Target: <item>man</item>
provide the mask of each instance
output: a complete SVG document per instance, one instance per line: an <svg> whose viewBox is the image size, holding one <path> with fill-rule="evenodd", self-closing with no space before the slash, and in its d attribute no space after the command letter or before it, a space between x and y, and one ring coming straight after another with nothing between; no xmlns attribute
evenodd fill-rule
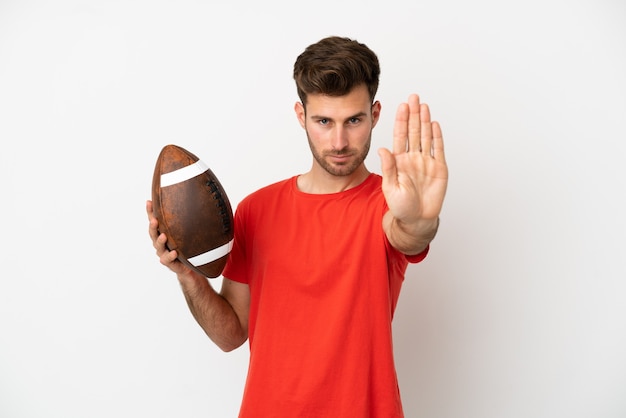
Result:
<svg viewBox="0 0 626 418"><path fill-rule="evenodd" d="M429 108L414 94L398 107L393 134L393 150L379 149L382 176L369 172L364 163L370 147L372 130L380 118L381 104L375 100L380 71L377 57L367 46L349 38L329 37L307 47L294 64L294 76L300 101L295 104L295 114L306 133L314 161L309 171L263 188L246 197L236 208L234 246L223 274L221 292L214 291L207 279L185 267L165 246L167 237L158 233L151 202L147 202L150 235L161 262L176 273L192 314L207 334L224 351L234 350L249 339L250 364L239 417L351 417L403 417L393 356L391 323L408 263L423 261L437 230L448 179L440 125L430 119Z"/></svg>

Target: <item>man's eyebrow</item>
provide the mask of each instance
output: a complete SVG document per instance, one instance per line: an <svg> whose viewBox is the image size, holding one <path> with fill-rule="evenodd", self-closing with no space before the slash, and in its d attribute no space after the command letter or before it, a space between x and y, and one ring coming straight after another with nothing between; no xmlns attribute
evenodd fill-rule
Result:
<svg viewBox="0 0 626 418"><path fill-rule="evenodd" d="M355 118L362 117L367 115L366 112L359 112L355 114L347 117L347 118L344 119L347 120ZM315 119L325 119L333 121L335 119L328 116L318 115L311 115L310 118Z"/></svg>

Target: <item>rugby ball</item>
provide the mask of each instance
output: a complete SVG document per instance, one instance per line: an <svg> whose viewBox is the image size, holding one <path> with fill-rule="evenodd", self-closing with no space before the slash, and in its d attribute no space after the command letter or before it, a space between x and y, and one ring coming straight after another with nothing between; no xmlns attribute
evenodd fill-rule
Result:
<svg viewBox="0 0 626 418"><path fill-rule="evenodd" d="M218 179L208 166L194 154L179 146L171 144L163 147L157 159L153 175L152 188L153 211L158 223L159 232L167 235L167 246L169 250L176 250L180 261L192 269L209 278L214 278L221 275L232 247L234 235L233 226L233 213L228 197Z"/></svg>

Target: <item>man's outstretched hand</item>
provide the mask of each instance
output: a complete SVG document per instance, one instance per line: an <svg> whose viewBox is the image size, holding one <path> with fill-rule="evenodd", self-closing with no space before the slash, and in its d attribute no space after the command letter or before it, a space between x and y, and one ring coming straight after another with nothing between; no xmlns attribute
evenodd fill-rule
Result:
<svg viewBox="0 0 626 418"><path fill-rule="evenodd" d="M389 208L389 212L385 224L386 231L393 245L394 237L389 228L395 223L404 232L410 235L426 233L429 228L436 228L446 192L448 180L448 169L445 158L442 133L439 123L431 121L429 106L420 103L418 94L411 94L406 103L402 103L398 106L393 133L393 152L381 147L379 151L383 181L382 189Z"/></svg>

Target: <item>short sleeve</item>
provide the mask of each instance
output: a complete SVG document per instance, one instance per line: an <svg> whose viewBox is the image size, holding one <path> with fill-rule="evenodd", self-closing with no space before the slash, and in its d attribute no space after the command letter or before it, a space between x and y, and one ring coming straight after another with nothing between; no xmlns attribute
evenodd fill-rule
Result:
<svg viewBox="0 0 626 418"><path fill-rule="evenodd" d="M409 263L414 264L418 263L424 260L426 257L429 251L430 246L428 245L426 248L419 253L414 255L405 255L405 257Z"/></svg>

